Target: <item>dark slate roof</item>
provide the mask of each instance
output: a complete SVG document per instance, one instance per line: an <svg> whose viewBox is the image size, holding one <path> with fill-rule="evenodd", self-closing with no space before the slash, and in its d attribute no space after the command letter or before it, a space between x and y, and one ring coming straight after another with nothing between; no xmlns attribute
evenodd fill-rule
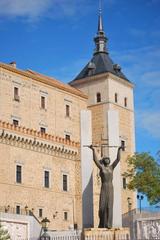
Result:
<svg viewBox="0 0 160 240"><path fill-rule="evenodd" d="M86 78L87 77L96 75L104 73L109 72L130 82L122 72L120 67L118 64L114 64L110 57L109 58L109 54L104 52L100 52L102 53L96 53L91 60L83 69L73 81L69 83L72 83L80 79Z"/></svg>

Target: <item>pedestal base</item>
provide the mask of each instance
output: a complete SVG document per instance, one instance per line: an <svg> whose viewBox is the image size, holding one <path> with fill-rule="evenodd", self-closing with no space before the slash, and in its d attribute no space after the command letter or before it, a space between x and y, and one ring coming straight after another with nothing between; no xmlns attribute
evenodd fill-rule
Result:
<svg viewBox="0 0 160 240"><path fill-rule="evenodd" d="M130 233L129 228L114 228L110 229L102 228L87 228L89 229L84 229L83 234L83 240L130 240Z"/></svg>

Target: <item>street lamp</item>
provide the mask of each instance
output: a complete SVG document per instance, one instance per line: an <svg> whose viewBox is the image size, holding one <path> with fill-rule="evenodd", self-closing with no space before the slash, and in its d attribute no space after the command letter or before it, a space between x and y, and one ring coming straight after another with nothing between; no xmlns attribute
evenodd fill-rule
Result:
<svg viewBox="0 0 160 240"><path fill-rule="evenodd" d="M131 211L132 207L132 205L131 198L129 197L127 198L128 206L128 211Z"/></svg>
<svg viewBox="0 0 160 240"><path fill-rule="evenodd" d="M46 216L41 222L42 226L42 228L44 232L40 238L40 240L50 240L50 237L47 232L48 228L48 226L50 222L47 218Z"/></svg>
<svg viewBox="0 0 160 240"><path fill-rule="evenodd" d="M28 206L26 204L25 208L25 212L27 216L29 211L28 210Z"/></svg>
<svg viewBox="0 0 160 240"><path fill-rule="evenodd" d="M143 195L139 195L138 193L137 198L139 200L140 212L141 214L141 201L143 200L144 196Z"/></svg>

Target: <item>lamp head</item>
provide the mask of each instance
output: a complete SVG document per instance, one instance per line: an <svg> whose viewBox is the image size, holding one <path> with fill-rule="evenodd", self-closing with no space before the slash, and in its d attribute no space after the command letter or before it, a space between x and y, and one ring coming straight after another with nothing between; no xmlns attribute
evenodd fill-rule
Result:
<svg viewBox="0 0 160 240"><path fill-rule="evenodd" d="M42 226L42 228L46 230L47 229L50 222L49 219L48 220L46 216L41 222Z"/></svg>

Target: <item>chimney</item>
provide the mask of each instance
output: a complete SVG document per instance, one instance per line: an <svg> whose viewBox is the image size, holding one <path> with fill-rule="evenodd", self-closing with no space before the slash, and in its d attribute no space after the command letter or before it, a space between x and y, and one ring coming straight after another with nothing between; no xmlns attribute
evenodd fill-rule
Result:
<svg viewBox="0 0 160 240"><path fill-rule="evenodd" d="M14 61L9 64L14 68L16 68L16 62Z"/></svg>

